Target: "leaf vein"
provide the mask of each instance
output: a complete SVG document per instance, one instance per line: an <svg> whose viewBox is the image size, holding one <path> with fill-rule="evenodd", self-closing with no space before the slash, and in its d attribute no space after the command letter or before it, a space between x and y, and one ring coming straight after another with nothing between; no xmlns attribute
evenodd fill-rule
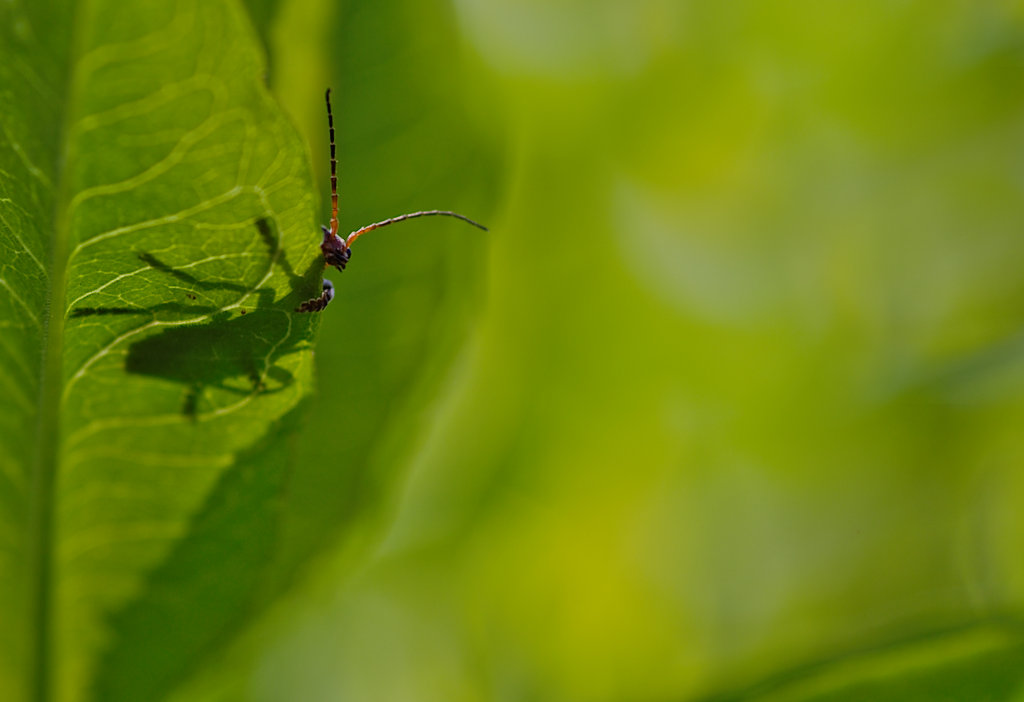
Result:
<svg viewBox="0 0 1024 702"><path fill-rule="evenodd" d="M46 274L46 268L21 237L19 233L8 221L4 215L2 210L0 210L0 220L6 229L43 273ZM0 203L7 203L14 207L18 205L9 198L0 198Z"/></svg>
<svg viewBox="0 0 1024 702"><path fill-rule="evenodd" d="M84 249L102 241L129 233L176 222L184 220L193 215L213 208L230 201L243 192L252 192L251 188L237 185L231 189L214 197L205 200L193 206L165 216L116 228L96 235L78 244L72 252L71 258L73 258Z"/></svg>
<svg viewBox="0 0 1024 702"><path fill-rule="evenodd" d="M8 290L11 296L25 311L36 327L42 326L37 315L29 305L21 298L10 284L4 278L0 278L0 284Z"/></svg>
<svg viewBox="0 0 1024 702"><path fill-rule="evenodd" d="M134 189L159 177L183 161L196 143L213 133L217 128L248 114L244 111L235 109L222 112L205 120L198 126L186 133L175 145L166 156L136 175L116 182L84 188L76 193L69 206L69 213L73 212L87 200L106 195L111 195Z"/></svg>

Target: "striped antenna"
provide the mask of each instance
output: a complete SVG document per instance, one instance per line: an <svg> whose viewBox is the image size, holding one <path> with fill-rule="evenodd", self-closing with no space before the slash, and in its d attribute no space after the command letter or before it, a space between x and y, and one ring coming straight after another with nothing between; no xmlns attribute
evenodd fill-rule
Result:
<svg viewBox="0 0 1024 702"><path fill-rule="evenodd" d="M487 227L463 215L452 211L432 210L427 211L419 211L398 216L365 226L349 234L345 241L346 248L350 247L357 238L363 234L376 229L410 219L427 216L450 216L464 221L484 231L488 231Z"/></svg>
<svg viewBox="0 0 1024 702"><path fill-rule="evenodd" d="M332 213L330 223L330 231L332 235L337 235L339 227L338 218L337 173L336 175L337 165L336 156L335 133L330 98L331 91L329 87L326 91L325 96L329 128L331 183Z"/></svg>

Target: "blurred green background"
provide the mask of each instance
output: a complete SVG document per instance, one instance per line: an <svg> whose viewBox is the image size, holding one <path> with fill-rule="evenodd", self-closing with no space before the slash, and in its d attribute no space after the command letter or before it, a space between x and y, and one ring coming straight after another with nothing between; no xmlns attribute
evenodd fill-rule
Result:
<svg viewBox="0 0 1024 702"><path fill-rule="evenodd" d="M491 225L489 235L438 217L361 238L325 315L317 355L321 393L300 438L283 562L295 564L292 593L243 644L224 654L225 665L248 667L241 691L256 700L1023 699L1024 493L1024 3L1007 1L687 2L680 0L387 0L371 3L318 0L250 0L250 9L269 52L269 84L308 139L327 217L327 145L322 89L334 87L343 231L415 208L452 208ZM181 696L224 684L212 674Z"/></svg>

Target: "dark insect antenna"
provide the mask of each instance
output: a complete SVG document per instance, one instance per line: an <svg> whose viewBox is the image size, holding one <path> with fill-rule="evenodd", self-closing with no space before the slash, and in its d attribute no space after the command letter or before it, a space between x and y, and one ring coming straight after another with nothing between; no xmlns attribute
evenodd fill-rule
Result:
<svg viewBox="0 0 1024 702"><path fill-rule="evenodd" d="M321 248L324 257L325 265L334 267L343 272L351 256L351 245L357 238L370 231L410 219L428 216L447 216L459 219L485 231L486 227L463 215L452 211L442 210L432 210L418 211L389 218L360 228L352 232L345 238L339 237L337 179L337 169L335 135L330 99L330 88L325 93L330 139L331 198L332 205L330 227L321 226L323 237ZM326 278L323 282L323 291L320 296L306 301L297 308L296 312L310 312L323 310L334 297L333 285Z"/></svg>

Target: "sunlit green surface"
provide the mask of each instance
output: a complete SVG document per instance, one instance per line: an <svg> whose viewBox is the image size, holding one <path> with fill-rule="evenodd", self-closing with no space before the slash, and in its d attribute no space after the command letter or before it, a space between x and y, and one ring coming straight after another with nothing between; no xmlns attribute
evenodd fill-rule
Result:
<svg viewBox="0 0 1024 702"><path fill-rule="evenodd" d="M155 549L104 553L70 520L63 559L86 566L61 584L67 594L86 593L89 607L55 619L60 627L84 625L89 637L63 635L72 647L55 686L66 698L208 700L1011 700L1024 698L1021 425L1024 418L1022 184L1024 180L1024 8L1015 2L703 3L674 1L333 3L328 0L252 0L253 34L233 21L202 34L165 30L153 48L189 58L195 46L221 47L243 75L259 65L255 36L268 43L270 89L306 138L322 204L328 202L324 87L334 88L343 230L420 207L454 208L491 225L487 235L449 220L419 220L361 238L323 321L316 350L318 396L282 421L300 432L280 442L281 391L247 431L222 437L240 470L195 475L191 491L179 494L160 481L180 473L129 474L189 522ZM201 328L175 343L141 347L117 366L166 391L166 407L209 412L224 387L190 395L187 387L219 385ZM312 189L295 181L287 201L303 211L287 229L290 264L313 285L316 244ZM182 279L166 272L194 259L172 246L146 268L151 305L170 300ZM69 301L103 283L86 278L148 249L97 256L68 281ZM5 632L0 697L21 692L20 638ZM101 24L56 25L50 52L60 58L65 34L107 41L120 14ZM22 460L17 437L26 415L0 404L0 455ZM272 153L285 126L224 135L224 159L249 140ZM276 329L270 319L228 320L257 354ZM28 205L17 221L44 222L53 203L0 180ZM262 232L229 232L234 251L272 256ZM6 574L20 552L6 549L0 577L2 597L27 597L24 583ZM165 111L159 137L176 143L194 110ZM16 535L23 516L16 502L0 511L5 530ZM273 302L302 297L282 269ZM95 483L105 506L123 498L114 479ZM73 326L126 320L93 312L68 318ZM225 376L251 390L244 369L226 362ZM154 137L120 146L144 159ZM218 287L210 304L228 304L239 291ZM126 493L118 517L147 507ZM0 167L13 173L21 157L8 148ZM22 314L0 295L0 321ZM119 450L119 434L92 448ZM29 267L0 264L4 279ZM297 142L286 150L301 173ZM188 187L210 184L194 172Z"/></svg>
<svg viewBox="0 0 1024 702"><path fill-rule="evenodd" d="M258 41L242 8L231 3L8 3L0 9L0 129L0 278L2 282L0 376L5 384L0 419L0 700L160 700L205 659L205 650L242 629L267 583L277 537L288 447L285 439L303 398L311 394L315 317L293 314L298 302L318 292L321 264L315 241L309 241L315 197L301 140L263 86Z"/></svg>

